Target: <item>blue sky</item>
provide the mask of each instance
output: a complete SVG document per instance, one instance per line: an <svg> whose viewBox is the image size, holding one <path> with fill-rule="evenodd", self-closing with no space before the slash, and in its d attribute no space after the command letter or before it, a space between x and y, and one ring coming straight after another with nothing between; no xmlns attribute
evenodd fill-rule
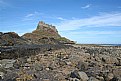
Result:
<svg viewBox="0 0 121 81"><path fill-rule="evenodd" d="M8 32L13 31L21 35L27 32L30 32L35 29L39 21L43 21L50 24L55 25L61 35L70 39L78 42L79 43L96 43L102 44L106 43L111 44L121 44L121 0L0 0L0 31L3 32Z"/></svg>

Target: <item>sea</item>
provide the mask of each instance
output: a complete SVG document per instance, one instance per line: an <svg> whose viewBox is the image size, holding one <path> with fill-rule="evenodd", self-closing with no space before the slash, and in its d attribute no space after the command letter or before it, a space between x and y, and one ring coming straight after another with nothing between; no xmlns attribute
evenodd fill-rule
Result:
<svg viewBox="0 0 121 81"><path fill-rule="evenodd" d="M97 45L104 46L121 46L121 44L99 44Z"/></svg>

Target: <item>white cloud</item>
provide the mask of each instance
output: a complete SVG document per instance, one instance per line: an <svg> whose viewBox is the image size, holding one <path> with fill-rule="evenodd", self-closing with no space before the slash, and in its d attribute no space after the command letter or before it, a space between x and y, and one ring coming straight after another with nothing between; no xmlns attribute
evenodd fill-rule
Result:
<svg viewBox="0 0 121 81"><path fill-rule="evenodd" d="M84 9L88 8L92 5L91 4L87 4L89 5L86 5L80 8Z"/></svg>
<svg viewBox="0 0 121 81"><path fill-rule="evenodd" d="M56 25L58 29L58 30L62 31L71 30L76 30L82 27L99 27L106 26L104 27L108 26L112 26L119 27L121 26L121 13L110 13L108 14L104 14L96 16L89 17L89 18L76 19L61 21L60 23L56 24Z"/></svg>
<svg viewBox="0 0 121 81"><path fill-rule="evenodd" d="M69 32L69 34L77 35L81 35L79 34L84 35L116 35L121 34L121 31L110 31L106 30L108 31L83 31L77 32L79 31L73 32Z"/></svg>
<svg viewBox="0 0 121 81"><path fill-rule="evenodd" d="M36 12L30 13L25 16L24 17L22 20L23 21L29 21L34 19L38 17L41 13L34 11Z"/></svg>
<svg viewBox="0 0 121 81"><path fill-rule="evenodd" d="M62 20L67 20L61 17L57 17L57 19Z"/></svg>
<svg viewBox="0 0 121 81"><path fill-rule="evenodd" d="M69 31L65 33L66 32L61 32L62 35L67 37L68 38L72 40L75 40L79 43L102 43L100 42L105 43L107 42L105 41L108 41L107 43L111 43L109 41L110 41L113 39L121 40L120 37L121 39L121 30L119 31L111 30L107 31L109 30L102 31L96 30L97 31L91 30L88 30L84 31ZM118 43L118 42L113 41L113 42Z"/></svg>
<svg viewBox="0 0 121 81"><path fill-rule="evenodd" d="M24 17L30 17L34 15L35 14L29 14Z"/></svg>

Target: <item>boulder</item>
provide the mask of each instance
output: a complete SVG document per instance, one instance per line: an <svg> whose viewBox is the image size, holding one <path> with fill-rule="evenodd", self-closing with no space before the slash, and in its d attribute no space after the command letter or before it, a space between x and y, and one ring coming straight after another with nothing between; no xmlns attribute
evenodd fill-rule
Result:
<svg viewBox="0 0 121 81"><path fill-rule="evenodd" d="M79 60L77 67L80 71L84 71L88 69L88 63L80 61Z"/></svg>
<svg viewBox="0 0 121 81"><path fill-rule="evenodd" d="M109 80L113 79L114 75L112 73L108 73L107 78L108 81L111 81Z"/></svg>
<svg viewBox="0 0 121 81"><path fill-rule="evenodd" d="M88 81L100 81L94 77L89 77Z"/></svg>
<svg viewBox="0 0 121 81"><path fill-rule="evenodd" d="M102 59L103 62L109 64L115 64L113 63L117 64L119 62L117 58L106 55L101 55Z"/></svg>
<svg viewBox="0 0 121 81"><path fill-rule="evenodd" d="M78 73L80 77L81 81L87 81L89 79L86 73L84 72L78 72Z"/></svg>
<svg viewBox="0 0 121 81"><path fill-rule="evenodd" d="M82 81L87 81L89 79L86 73L84 72L75 70L75 71L71 73L70 77L80 79Z"/></svg>
<svg viewBox="0 0 121 81"><path fill-rule="evenodd" d="M0 72L0 80L3 79L5 74L2 72Z"/></svg>

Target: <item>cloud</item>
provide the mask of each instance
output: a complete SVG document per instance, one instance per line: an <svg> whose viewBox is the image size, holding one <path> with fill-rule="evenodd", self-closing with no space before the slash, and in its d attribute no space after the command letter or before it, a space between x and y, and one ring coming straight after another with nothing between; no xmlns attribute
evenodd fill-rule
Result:
<svg viewBox="0 0 121 81"><path fill-rule="evenodd" d="M29 14L24 17L30 17L34 15L35 14Z"/></svg>
<svg viewBox="0 0 121 81"><path fill-rule="evenodd" d="M69 34L77 35L81 35L79 34L84 35L116 35L121 34L121 31L112 31L114 30L110 31L112 30L108 31L109 30L105 31L98 31L100 30L96 31L98 30L94 31L90 30L92 31L83 31L77 32L79 31L73 32L69 32Z"/></svg>
<svg viewBox="0 0 121 81"><path fill-rule="evenodd" d="M121 27L121 13L108 13L106 14L102 14L97 16L93 16L88 18L74 19L62 21L60 23L56 24L57 28L61 31L73 30L77 30L81 28L82 27L101 27L106 26L104 27L110 26Z"/></svg>
<svg viewBox="0 0 121 81"><path fill-rule="evenodd" d="M34 11L36 12L30 13L25 16L24 17L22 20L23 21L30 21L36 19L41 13Z"/></svg>
<svg viewBox="0 0 121 81"><path fill-rule="evenodd" d="M80 8L84 9L88 8L92 5L91 4L87 4L89 5L86 5Z"/></svg>
<svg viewBox="0 0 121 81"><path fill-rule="evenodd" d="M61 17L57 17L57 19L62 20L67 20Z"/></svg>
<svg viewBox="0 0 121 81"><path fill-rule="evenodd" d="M108 41L112 41L114 39L121 40L120 37L121 39L121 31L119 30L120 31L112 30L106 30L102 31L101 29L101 31L99 30L93 31L95 30L90 30L82 31L84 30L80 31L82 30L78 31L79 30L75 31L71 31L61 32L61 33L63 36L75 41L77 41L79 43L102 43L100 42L105 43L112 43ZM112 42L119 43L115 41L114 41Z"/></svg>

